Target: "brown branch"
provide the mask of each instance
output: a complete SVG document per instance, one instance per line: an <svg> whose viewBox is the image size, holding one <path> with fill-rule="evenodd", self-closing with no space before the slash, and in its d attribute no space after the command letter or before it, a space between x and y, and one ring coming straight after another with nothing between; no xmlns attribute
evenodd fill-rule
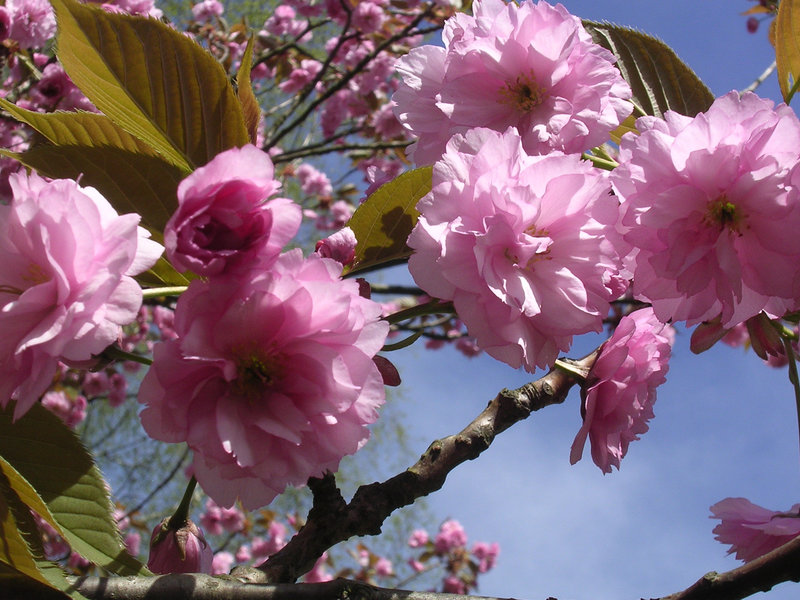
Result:
<svg viewBox="0 0 800 600"><path fill-rule="evenodd" d="M687 589L657 600L740 600L758 592L767 592L777 584L788 581L800 582L800 536L774 550L733 570L719 574L715 572L708 573Z"/></svg>
<svg viewBox="0 0 800 600"><path fill-rule="evenodd" d="M382 600L499 600L495 598L428 592L417 592L376 587L365 583L342 579L322 583L265 585L243 583L230 577L216 577L200 574L173 574L156 577L113 577L109 578L89 577L75 579L75 589L91 600L123 599L128 600L353 600L357 599Z"/></svg>
<svg viewBox="0 0 800 600"><path fill-rule="evenodd" d="M314 506L306 523L287 545L257 569L245 567L235 569L233 574L246 580L258 583L290 583L311 569L325 550L354 536L379 535L384 520L394 511L441 488L450 472L461 463L478 457L492 442L497 435L541 408L564 401L570 388L579 380L576 376L554 368L543 377L516 390L502 390L480 415L459 433L433 442L417 462L404 472L383 482L360 486L348 505L339 494L332 475L310 482L315 496ZM589 367L596 359L596 352L576 363L580 367Z"/></svg>

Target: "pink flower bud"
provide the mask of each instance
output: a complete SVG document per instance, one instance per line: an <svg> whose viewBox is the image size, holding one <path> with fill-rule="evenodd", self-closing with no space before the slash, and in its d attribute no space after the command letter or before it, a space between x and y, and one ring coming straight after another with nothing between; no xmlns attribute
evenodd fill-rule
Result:
<svg viewBox="0 0 800 600"><path fill-rule="evenodd" d="M189 519L183 527L176 530L169 529L169 516L156 526L151 537L150 548L150 553L147 565L152 572L160 574L175 573L211 573L213 554L212 549L206 541L200 529Z"/></svg>

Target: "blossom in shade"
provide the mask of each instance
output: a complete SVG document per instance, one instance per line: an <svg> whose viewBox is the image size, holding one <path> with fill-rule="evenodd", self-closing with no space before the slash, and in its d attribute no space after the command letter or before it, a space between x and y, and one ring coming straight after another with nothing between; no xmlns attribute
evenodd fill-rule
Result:
<svg viewBox="0 0 800 600"><path fill-rule="evenodd" d="M636 120L640 135L625 134L620 145L620 165L610 176L623 205L625 237L635 248L626 261L633 272L633 296L651 303L660 321L686 321L690 325L719 318L721 327L728 329L763 311L776 318L797 307L800 294L800 170L795 169L800 157L800 122L788 106L773 107L773 103L749 93L732 92L716 100L709 110L691 119L668 110L664 120L646 116Z"/></svg>
<svg viewBox="0 0 800 600"><path fill-rule="evenodd" d="M722 520L713 530L716 539L724 544L730 544L729 554L735 553L735 558L749 562L779 547L800 535L800 504L796 504L786 513L769 510L756 505L744 498L727 498L710 507L712 518Z"/></svg>
<svg viewBox="0 0 800 600"><path fill-rule="evenodd" d="M97 189L80 187L72 180L47 181L35 174L16 173L10 179L13 197L9 204L0 205L0 329L0 405L5 407L11 398L17 400L13 418L19 418L49 388L60 361L76 367L94 363L93 357L120 338L121 326L135 321L142 300L142 291L132 276L142 272L154 264L164 248L147 238L148 233L138 226L140 216L133 214L119 216Z"/></svg>
<svg viewBox="0 0 800 600"><path fill-rule="evenodd" d="M367 424L374 422L385 394L381 375L372 358L383 347L389 324L380 320L381 305L360 296L358 282L340 279L341 264L315 255L304 259L299 249L285 253L266 269L260 265L242 276L213 282L194 281L180 298L175 311L175 329L180 337L154 346L154 362L140 386L139 401L147 405L140 417L149 436L167 442L187 442L194 452L193 473L204 490L219 506L231 506L238 496L246 510L264 506L289 485L303 485L310 476L320 476L327 470L336 471L341 458L358 450L368 439Z"/></svg>
<svg viewBox="0 0 800 600"><path fill-rule="evenodd" d="M659 322L650 307L636 311L622 318L610 339L605 343L589 373L582 391L583 424L572 445L570 461L573 465L580 460L587 437L590 441L593 462L605 473L611 472L611 465L619 467L630 443L648 430L647 422L653 417L653 405L656 399L656 388L665 381L674 335L672 327Z"/></svg>
<svg viewBox="0 0 800 600"><path fill-rule="evenodd" d="M241 148L233 148L217 155L206 165L197 169L178 185L178 208L167 223L164 235L167 257L179 271L189 270L204 276L217 275L234 266L246 263L257 254L262 262L268 257L276 258L287 242L296 234L302 218L301 209L293 201L283 198L267 199L278 191L280 184L274 177L274 167L268 155L250 144Z"/></svg>
<svg viewBox="0 0 800 600"><path fill-rule="evenodd" d="M211 573L213 555L213 551L205 539L201 530L190 520L178 529L169 529L169 516L156 526L151 537L150 550L147 566L153 573L161 574L176 573Z"/></svg>
<svg viewBox="0 0 800 600"><path fill-rule="evenodd" d="M623 243L615 228L619 218L619 205L604 174L574 155L527 156L513 128L502 134L484 128L453 137L442 160L434 165L432 191L417 204L421 215L407 242L415 252L409 259L409 269L417 284L432 297L451 301L479 347L492 356L516 368L522 366L530 371L551 365L560 351L569 349L573 335L602 330L602 320L609 312L609 303L623 292L628 283L620 272L619 246Z"/></svg>
<svg viewBox="0 0 800 600"><path fill-rule="evenodd" d="M562 5L552 6L545 2L506 3L502 0L476 0L473 4L473 17L460 13L447 20L442 35L444 47L428 45L413 49L396 64L403 81L392 97L398 119L418 140L409 150L417 164L430 164L441 156L450 137L474 127L488 127L501 132L512 126L519 130L526 151L531 154L546 154L553 150L581 152L606 141L610 132L632 112L631 90L614 65L615 56L594 42L577 17L570 15Z"/></svg>

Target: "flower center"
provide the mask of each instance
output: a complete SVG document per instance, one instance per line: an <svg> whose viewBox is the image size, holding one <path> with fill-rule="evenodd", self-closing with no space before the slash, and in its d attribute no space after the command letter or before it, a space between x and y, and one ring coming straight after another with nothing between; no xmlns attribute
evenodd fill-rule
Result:
<svg viewBox="0 0 800 600"><path fill-rule="evenodd" d="M743 215L737 206L728 200L727 196L724 194L708 204L705 219L710 225L719 227L720 231L727 229L741 235L740 229L743 219Z"/></svg>
<svg viewBox="0 0 800 600"><path fill-rule="evenodd" d="M28 284L26 288L21 288L11 285L0 285L0 293L6 293L19 296L28 288L44 283L49 281L50 277L43 267L35 263L30 263L25 271L22 272L19 276L24 283Z"/></svg>
<svg viewBox="0 0 800 600"><path fill-rule="evenodd" d="M279 360L260 349L241 353L236 361L237 369L237 377L232 387L236 395L251 401L261 398L266 390L278 381L282 371Z"/></svg>
<svg viewBox="0 0 800 600"><path fill-rule="evenodd" d="M520 111L526 113L532 111L542 103L546 93L546 89L537 83L533 70L526 74L521 74L512 80L506 82L504 86L499 90L499 102L503 104L508 104Z"/></svg>

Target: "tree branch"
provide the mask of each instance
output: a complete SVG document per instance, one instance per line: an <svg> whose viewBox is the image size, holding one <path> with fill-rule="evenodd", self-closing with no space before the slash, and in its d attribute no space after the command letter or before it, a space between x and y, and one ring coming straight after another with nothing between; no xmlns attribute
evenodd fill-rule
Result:
<svg viewBox="0 0 800 600"><path fill-rule="evenodd" d="M579 379L574 375L554 369L538 380L515 390L502 390L488 405L486 409L461 432L433 442L417 462L404 472L381 483L360 486L348 505L338 495L332 476L310 482L315 495L314 509L310 513L306 523L287 545L257 569L249 568L234 568L234 575L256 583L290 583L311 569L325 550L354 536L379 535L384 520L394 511L441 488L450 472L461 463L478 457L492 442L497 435L541 408L564 401L569 390ZM596 358L596 352L578 362L589 367ZM335 498L335 502L323 503L322 497Z"/></svg>
<svg viewBox="0 0 800 600"><path fill-rule="evenodd" d="M657 600L740 600L758 592L767 592L777 584L788 581L800 581L800 536L784 545L758 558L730 571L719 574L715 572L708 573L687 589Z"/></svg>
<svg viewBox="0 0 800 600"><path fill-rule="evenodd" d="M322 583L306 584L285 584L271 585L243 583L229 577L214 577L202 574L174 574L155 577L115 577L107 578L93 577L75 578L75 589L91 600L109 600L113 598L128 600L357 600L499 600L495 598L428 592L417 592L376 587L365 583L342 579Z"/></svg>

